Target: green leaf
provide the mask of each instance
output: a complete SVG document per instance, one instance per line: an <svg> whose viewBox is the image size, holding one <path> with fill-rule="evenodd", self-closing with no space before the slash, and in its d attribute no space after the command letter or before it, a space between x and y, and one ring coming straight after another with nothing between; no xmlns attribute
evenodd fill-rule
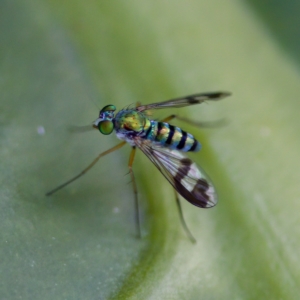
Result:
<svg viewBox="0 0 300 300"><path fill-rule="evenodd" d="M220 1L205 1L70 1L3 0L0 4L0 133L1 277L0 299L297 299L299 288L298 250L300 246L300 233L298 224L300 164L299 111L299 60L296 54L300 39L293 31L298 25L297 1L286 1L280 11L275 7L276 1L269 1L269 8L257 2ZM103 158L82 178L48 198L44 193L81 172L98 154L119 143L114 136L104 136L95 130L87 133L71 133L68 127L92 124L103 105L114 104L119 109L136 102L149 103L192 93L215 90L231 91L234 95L220 102L183 109L175 113L204 121L226 119L226 125L212 129L197 129L183 123L178 124L194 134L202 142L203 150L189 156L205 169L214 182L219 194L219 204L211 210L201 210L182 200L185 219L198 242L191 244L181 227L172 188L141 152L137 154L134 167L141 206L143 239L135 238L133 193L127 167L130 150L127 146ZM162 117L174 112L164 111Z"/></svg>

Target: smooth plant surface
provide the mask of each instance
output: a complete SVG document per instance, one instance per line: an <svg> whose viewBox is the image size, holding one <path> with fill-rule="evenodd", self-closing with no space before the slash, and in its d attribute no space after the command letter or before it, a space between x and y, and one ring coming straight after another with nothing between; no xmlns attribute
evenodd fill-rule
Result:
<svg viewBox="0 0 300 300"><path fill-rule="evenodd" d="M0 4L0 180L1 263L0 298L5 299L250 299L298 299L300 271L298 260L300 241L299 211L300 207L299 68L299 52L300 38L297 32L299 5L297 1L269 1L269 6L253 1L195 1L150 1L42 0L14 1L2 0ZM218 191L220 203L214 208L207 210L194 207L182 199L183 210L187 223L197 240L195 245L190 242L181 227L171 186L140 151L137 156L134 167L140 197L143 239L136 239L133 194L127 167L130 150L127 146L105 157L81 179L50 197L46 197L45 193L78 173L99 154L119 143L115 136L104 136L95 130L83 133L71 133L70 126L90 125L104 105L113 104L120 109L137 102L150 103L194 93L218 90L230 91L234 95L221 101L172 111L160 111L154 118L176 113L200 121L225 120L224 124L216 128L195 128L180 122L173 122L196 136L204 147L200 152L189 155L210 175Z"/></svg>

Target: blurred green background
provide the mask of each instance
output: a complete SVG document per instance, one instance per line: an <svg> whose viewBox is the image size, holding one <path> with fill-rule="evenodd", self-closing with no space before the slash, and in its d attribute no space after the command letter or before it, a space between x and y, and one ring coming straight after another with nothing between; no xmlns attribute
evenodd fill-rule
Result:
<svg viewBox="0 0 300 300"><path fill-rule="evenodd" d="M263 299L298 299L300 292L298 252L300 247L299 202L300 159L299 82L300 51L299 20L300 3L294 0L284 1L195 1L115 1L1 0L0 5L0 220L1 228L0 243L0 299ZM203 121L226 119L228 124L216 129L198 129L182 123L175 123L192 133L201 141L204 150L190 156L210 174L219 194L219 203L215 208L208 210L199 209L182 200L185 218L198 243L192 245L181 228L171 186L139 151L134 165L141 205L143 240L135 239L133 195L127 166L130 150L128 146L104 158L83 178L51 197L45 197L45 192L75 175L86 166L100 153L118 142L115 136L103 136L96 131L73 134L67 129L72 125L87 125L97 118L99 109L112 102L120 109L138 101L145 103L155 102L192 93L217 90L231 91L233 96L219 102L180 110L180 115ZM164 111L162 116L169 115L171 111Z"/></svg>

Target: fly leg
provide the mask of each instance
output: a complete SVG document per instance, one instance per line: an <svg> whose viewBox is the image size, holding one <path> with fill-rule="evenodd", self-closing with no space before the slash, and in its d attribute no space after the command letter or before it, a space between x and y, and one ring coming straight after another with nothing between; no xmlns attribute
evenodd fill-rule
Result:
<svg viewBox="0 0 300 300"><path fill-rule="evenodd" d="M175 194L176 202L180 218L181 223L184 230L186 234L192 243L196 243L196 240L189 229L185 221L182 210L181 204L179 199L178 194L175 189Z"/></svg>
<svg viewBox="0 0 300 300"><path fill-rule="evenodd" d="M124 141L120 143L112 148L105 151L100 154L82 171L77 175L64 183L58 186L52 190L46 193L46 196L49 196L61 189L68 185L74 181L82 176L96 164L100 158L116 150L117 150L126 144L126 142Z"/></svg>
<svg viewBox="0 0 300 300"><path fill-rule="evenodd" d="M168 122L176 118L177 119L186 123L197 127L208 128L215 128L223 126L227 124L226 120L225 119L221 119L216 121L210 121L204 122L194 121L184 117L181 117L177 115L173 114L161 120L161 122Z"/></svg>
<svg viewBox="0 0 300 300"><path fill-rule="evenodd" d="M138 238L142 238L140 223L139 210L138 195L137 191L137 187L134 174L132 167L136 151L136 147L134 146L133 146L131 151L128 165L129 169L130 177L131 175L131 180L133 188L134 193L135 209L135 218L137 234Z"/></svg>

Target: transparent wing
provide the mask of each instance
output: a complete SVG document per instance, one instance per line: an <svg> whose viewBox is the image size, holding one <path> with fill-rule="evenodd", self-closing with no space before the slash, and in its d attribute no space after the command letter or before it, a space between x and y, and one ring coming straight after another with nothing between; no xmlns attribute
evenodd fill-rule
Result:
<svg viewBox="0 0 300 300"><path fill-rule="evenodd" d="M145 154L165 177L180 195L192 204L199 207L205 208L209 208L217 204L217 198L216 191L208 178L202 170L191 160L178 151L168 149L139 138L140 139L136 139L136 144Z"/></svg>
<svg viewBox="0 0 300 300"><path fill-rule="evenodd" d="M166 101L151 104L138 106L136 109L138 111L143 111L151 109L159 109L171 107L177 108L187 106L198 104L202 103L207 100L212 100L216 101L231 95L231 93L227 92L210 92L208 93L201 93L187 96L173 99Z"/></svg>

